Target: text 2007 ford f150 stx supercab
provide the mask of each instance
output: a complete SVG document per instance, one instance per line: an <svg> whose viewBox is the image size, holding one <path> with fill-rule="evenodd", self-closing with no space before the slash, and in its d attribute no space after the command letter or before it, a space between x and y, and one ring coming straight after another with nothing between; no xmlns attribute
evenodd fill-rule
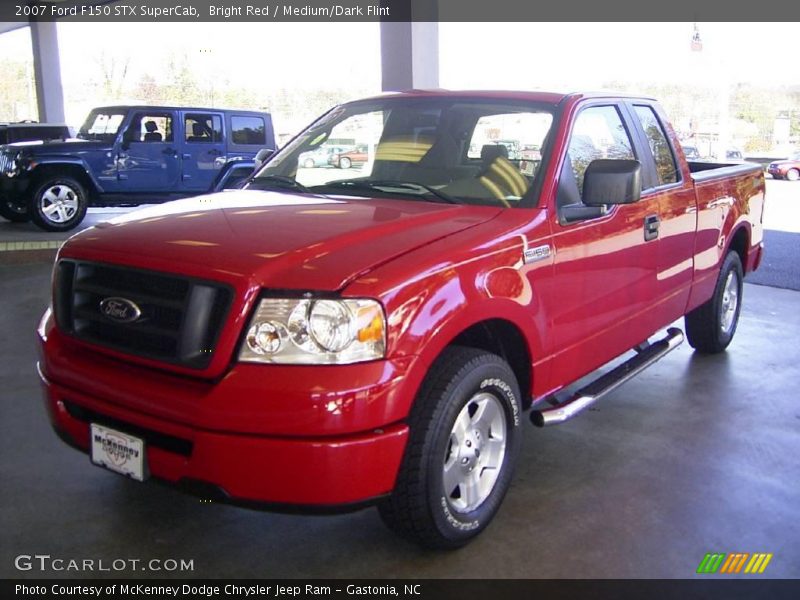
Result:
<svg viewBox="0 0 800 600"><path fill-rule="evenodd" d="M523 410L540 426L565 421L681 343L684 333L670 324L684 315L687 341L700 352L721 352L733 338L740 312L744 274L757 268L762 257L763 174L758 166L688 163L660 107L650 98L572 94L440 91L403 93L353 102L331 109L271 158L242 189L175 202L126 215L73 236L60 250L54 270L52 306L40 323L42 377L50 420L63 440L89 453L95 463L137 479L159 478L213 498L250 506L317 510L354 508L375 502L389 527L428 547L457 547L474 537L488 525L508 488L519 452ZM297 156L347 138L368 148L366 161L349 169L306 169ZM573 384L616 358L625 361L576 391ZM508 139L525 150L510 157Z"/></svg>

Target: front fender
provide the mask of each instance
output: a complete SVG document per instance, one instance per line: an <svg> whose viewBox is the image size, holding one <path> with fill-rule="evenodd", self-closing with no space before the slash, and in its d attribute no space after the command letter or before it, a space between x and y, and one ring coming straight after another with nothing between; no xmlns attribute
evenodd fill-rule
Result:
<svg viewBox="0 0 800 600"><path fill-rule="evenodd" d="M68 156L36 156L32 158L32 162L35 166L30 172L32 178L37 176L42 168L55 168L67 166L80 169L98 193L103 193L104 189L93 173L86 161L80 157Z"/></svg>
<svg viewBox="0 0 800 600"><path fill-rule="evenodd" d="M528 356L532 358L533 376L544 375L543 369L537 372L537 361L546 355L544 344L547 321L537 296L530 288L528 274L524 269L509 266L491 267L487 266L478 269L477 277L469 269L458 275L452 272L445 278L429 278L387 301L388 341L389 358L397 359L407 356L416 356L405 375L403 399L409 404L400 410L407 415L425 377L440 354L461 334L477 324L489 321L501 321L514 327L524 341ZM533 389L532 383L529 389L522 390L523 394L530 395Z"/></svg>

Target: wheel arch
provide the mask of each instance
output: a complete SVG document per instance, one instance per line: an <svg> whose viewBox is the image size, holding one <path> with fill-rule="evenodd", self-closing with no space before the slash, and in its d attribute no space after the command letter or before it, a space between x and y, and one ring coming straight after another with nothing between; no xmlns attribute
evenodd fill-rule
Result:
<svg viewBox="0 0 800 600"><path fill-rule="evenodd" d="M517 379L522 397L521 402L523 409L527 409L531 403L534 375L533 359L543 351L535 325L529 317L525 320L524 315L516 315L506 306L490 310L495 303L488 302L480 310L454 318L438 327L433 335L426 340L417 362L417 373L411 378L414 391L412 397L416 397L420 387L431 367L447 348L454 346L466 346L480 349L499 355L509 364ZM522 312L526 312L519 306L514 304Z"/></svg>
<svg viewBox="0 0 800 600"><path fill-rule="evenodd" d="M95 197L103 191L82 161L42 161L38 163L32 174L32 190L38 186L49 177L60 176L65 176L72 177L82 185L90 198Z"/></svg>
<svg viewBox="0 0 800 600"><path fill-rule="evenodd" d="M723 261L725 256L730 251L736 252L739 256L744 271L747 272L749 262L748 259L750 252L750 232L746 223L741 223L735 230L730 237L726 252L722 257Z"/></svg>

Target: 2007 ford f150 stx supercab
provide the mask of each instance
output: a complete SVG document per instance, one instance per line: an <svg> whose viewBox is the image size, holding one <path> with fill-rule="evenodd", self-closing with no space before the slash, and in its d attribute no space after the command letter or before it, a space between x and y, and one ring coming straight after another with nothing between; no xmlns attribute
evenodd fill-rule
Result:
<svg viewBox="0 0 800 600"><path fill-rule="evenodd" d="M449 548L464 544L488 526L508 488L519 452L523 410L540 426L564 422L681 343L684 331L671 325L684 314L687 340L699 352L722 352L734 336L741 307L743 275L757 268L762 256L763 174L758 166L687 163L677 139L657 103L647 98L578 94L437 91L400 93L334 107L278 152L240 189L183 200L125 215L75 235L60 249L54 269L52 307L41 320L41 372L51 424L66 442L90 454L93 462L139 480L156 477L212 498L249 506L316 510L349 509L375 503L388 526L425 546ZM349 169L307 169L297 156L348 138L368 148L366 161ZM578 389L574 384L613 360L620 362ZM519 151L509 155L509 139Z"/></svg>

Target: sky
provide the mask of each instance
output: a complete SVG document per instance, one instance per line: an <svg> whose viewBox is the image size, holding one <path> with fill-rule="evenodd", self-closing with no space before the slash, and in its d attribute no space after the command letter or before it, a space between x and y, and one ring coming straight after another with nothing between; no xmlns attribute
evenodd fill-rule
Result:
<svg viewBox="0 0 800 600"><path fill-rule="evenodd" d="M694 23L440 23L440 78L443 86L520 88L563 82L586 86L616 79L679 82L691 79L690 66L704 61L703 69L727 71L733 80L752 83L800 85L800 70L786 66L790 57L796 57L797 23L697 23L704 49L699 53L689 50ZM379 24L375 23L59 23L59 38L62 54L62 69L66 79L80 74L99 52L134 56L132 68L139 71L158 71L166 51L184 52L201 66L221 69L238 81L258 78L264 86L273 80L283 86L310 87L337 85L354 77L379 84L380 54ZM27 37L26 30L2 36Z"/></svg>
<svg viewBox="0 0 800 600"><path fill-rule="evenodd" d="M447 23L440 26L441 80L445 87L546 87L550 85L567 85L574 89L593 88L612 80L639 81L651 83L682 83L722 76L731 82L777 85L800 85L800 70L786 64L796 56L798 29L797 23L700 23L696 25L703 43L702 52L692 52L690 45L695 23L529 23L495 24Z"/></svg>
<svg viewBox="0 0 800 600"><path fill-rule="evenodd" d="M786 65L796 56L797 23L697 23L703 45L702 53L689 50L694 23L440 23L440 86L455 89L547 89L565 91L595 89L610 81L654 83L718 82L800 86L800 70ZM99 55L131 57L128 77L133 81L146 72L156 77L165 70L164 57L170 52L182 53L200 72L212 77L226 77L234 84L247 84L257 90L342 88L355 81L359 88L380 91L380 26L376 23L64 23L58 25L63 81L79 81L98 66ZM30 48L29 33L24 29L0 36L0 50L6 57Z"/></svg>

